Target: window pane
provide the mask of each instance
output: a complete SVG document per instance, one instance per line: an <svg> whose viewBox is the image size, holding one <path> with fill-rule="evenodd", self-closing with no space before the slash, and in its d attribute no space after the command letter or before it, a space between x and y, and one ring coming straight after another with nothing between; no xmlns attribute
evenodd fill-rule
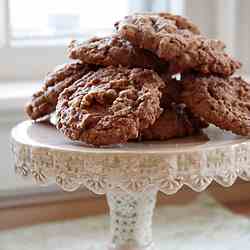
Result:
<svg viewBox="0 0 250 250"><path fill-rule="evenodd" d="M108 34L112 31L114 22L122 18L130 12L151 11L171 11L175 13L181 14L184 0L176 0L172 1L164 0L136 0L75 0L71 1L67 0L45 0L41 1L27 0L23 1L17 0L9 0L10 16L10 41L12 45L23 45L38 44L46 42L54 44L63 43L67 43L69 39L81 37L87 38L94 35L101 36Z"/></svg>
<svg viewBox="0 0 250 250"><path fill-rule="evenodd" d="M80 0L75 0L71 1L67 0L45 0L41 1L27 0L23 1L17 0L10 0L10 14L11 38L17 40L23 39L58 38L64 38L82 34L86 35L101 34L109 32L113 29L113 23L128 13L128 0L107 0L109 1L95 0L86 1Z"/></svg>

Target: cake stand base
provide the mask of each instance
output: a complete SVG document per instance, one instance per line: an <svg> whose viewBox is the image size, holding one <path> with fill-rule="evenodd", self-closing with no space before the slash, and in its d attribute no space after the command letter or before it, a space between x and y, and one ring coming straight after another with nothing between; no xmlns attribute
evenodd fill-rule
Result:
<svg viewBox="0 0 250 250"><path fill-rule="evenodd" d="M232 186L238 177L250 182L250 137L241 137L214 127L209 127L204 134L162 142L153 142L129 143L125 145L106 148L98 148L84 147L63 137L53 126L26 121L18 125L12 130L11 137L12 149L16 172L24 176L30 176L39 184L46 185L56 182L64 191L74 191L83 186L97 194L106 194L110 208L111 218L111 234L110 245L105 249L114 250L150 250L154 249L151 230L153 211L155 206L157 191L160 191L168 195L172 195L179 191L185 185L198 192L203 191L214 181L225 187Z"/></svg>
<svg viewBox="0 0 250 250"><path fill-rule="evenodd" d="M110 209L111 225L111 244L109 248L111 250L151 250L155 249L152 238L152 221L153 213L156 203L157 189L149 190L144 192L132 193L125 192L121 190L117 189L107 192L107 198Z"/></svg>

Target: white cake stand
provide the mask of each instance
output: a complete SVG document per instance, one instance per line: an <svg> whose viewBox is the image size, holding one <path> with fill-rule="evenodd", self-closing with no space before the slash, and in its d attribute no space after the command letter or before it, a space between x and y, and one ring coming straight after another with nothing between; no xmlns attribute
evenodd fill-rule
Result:
<svg viewBox="0 0 250 250"><path fill-rule="evenodd" d="M48 184L55 181L63 190L73 191L83 185L97 194L106 194L110 209L111 223L111 238L110 245L102 249L129 250L149 250L154 249L151 227L153 211L155 206L157 192L160 191L168 195L175 194L184 184L198 192L205 190L213 180L225 187L233 184L238 177L250 182L250 138L242 137L224 132L214 127L207 129L204 135L162 142L130 143L124 146L119 145L108 148L92 148L77 144L66 139L51 125L33 123L28 120L15 127L12 131L12 148L16 172L24 176L31 176L40 184Z"/></svg>

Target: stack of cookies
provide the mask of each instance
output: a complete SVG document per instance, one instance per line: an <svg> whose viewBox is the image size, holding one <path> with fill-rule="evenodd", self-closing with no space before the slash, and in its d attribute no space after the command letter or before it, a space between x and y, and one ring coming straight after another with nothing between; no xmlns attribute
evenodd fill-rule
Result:
<svg viewBox="0 0 250 250"><path fill-rule="evenodd" d="M224 43L218 40L209 39L201 34L198 27L190 21L183 17L166 13L142 13L128 16L115 24L116 31L108 37L96 37L84 42L71 41L67 52L71 62L58 67L46 77L42 89L33 95L32 99L26 107L26 111L31 119L37 120L56 111L56 127L68 138L97 146L126 143L131 140L135 141L148 140L166 140L171 138L188 136L201 131L211 123L221 128L245 136L250 135L250 85L240 77L232 77L236 70L241 67L241 63L235 60L226 53Z"/></svg>

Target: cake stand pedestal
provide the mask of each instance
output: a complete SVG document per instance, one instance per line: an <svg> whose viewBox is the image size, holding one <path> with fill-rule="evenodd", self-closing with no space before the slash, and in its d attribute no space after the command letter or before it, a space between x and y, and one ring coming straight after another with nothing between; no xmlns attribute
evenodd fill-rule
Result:
<svg viewBox="0 0 250 250"><path fill-rule="evenodd" d="M110 209L111 225L111 237L109 246L105 246L101 249L124 250L150 250L154 249L151 226L153 213L156 201L157 192L160 191L168 195L174 194L185 185L198 192L203 191L214 181L226 187L231 186L238 177L250 182L250 138L237 136L213 127L208 128L204 134L191 137L163 142L150 142L132 143L106 148L94 148L83 146L65 139L53 126L46 124L38 124L30 121L26 121L16 126L12 131L11 140L16 172L25 177L32 176L37 183L44 185L56 182L64 191L75 191L82 185L86 187L97 194L106 194Z"/></svg>

